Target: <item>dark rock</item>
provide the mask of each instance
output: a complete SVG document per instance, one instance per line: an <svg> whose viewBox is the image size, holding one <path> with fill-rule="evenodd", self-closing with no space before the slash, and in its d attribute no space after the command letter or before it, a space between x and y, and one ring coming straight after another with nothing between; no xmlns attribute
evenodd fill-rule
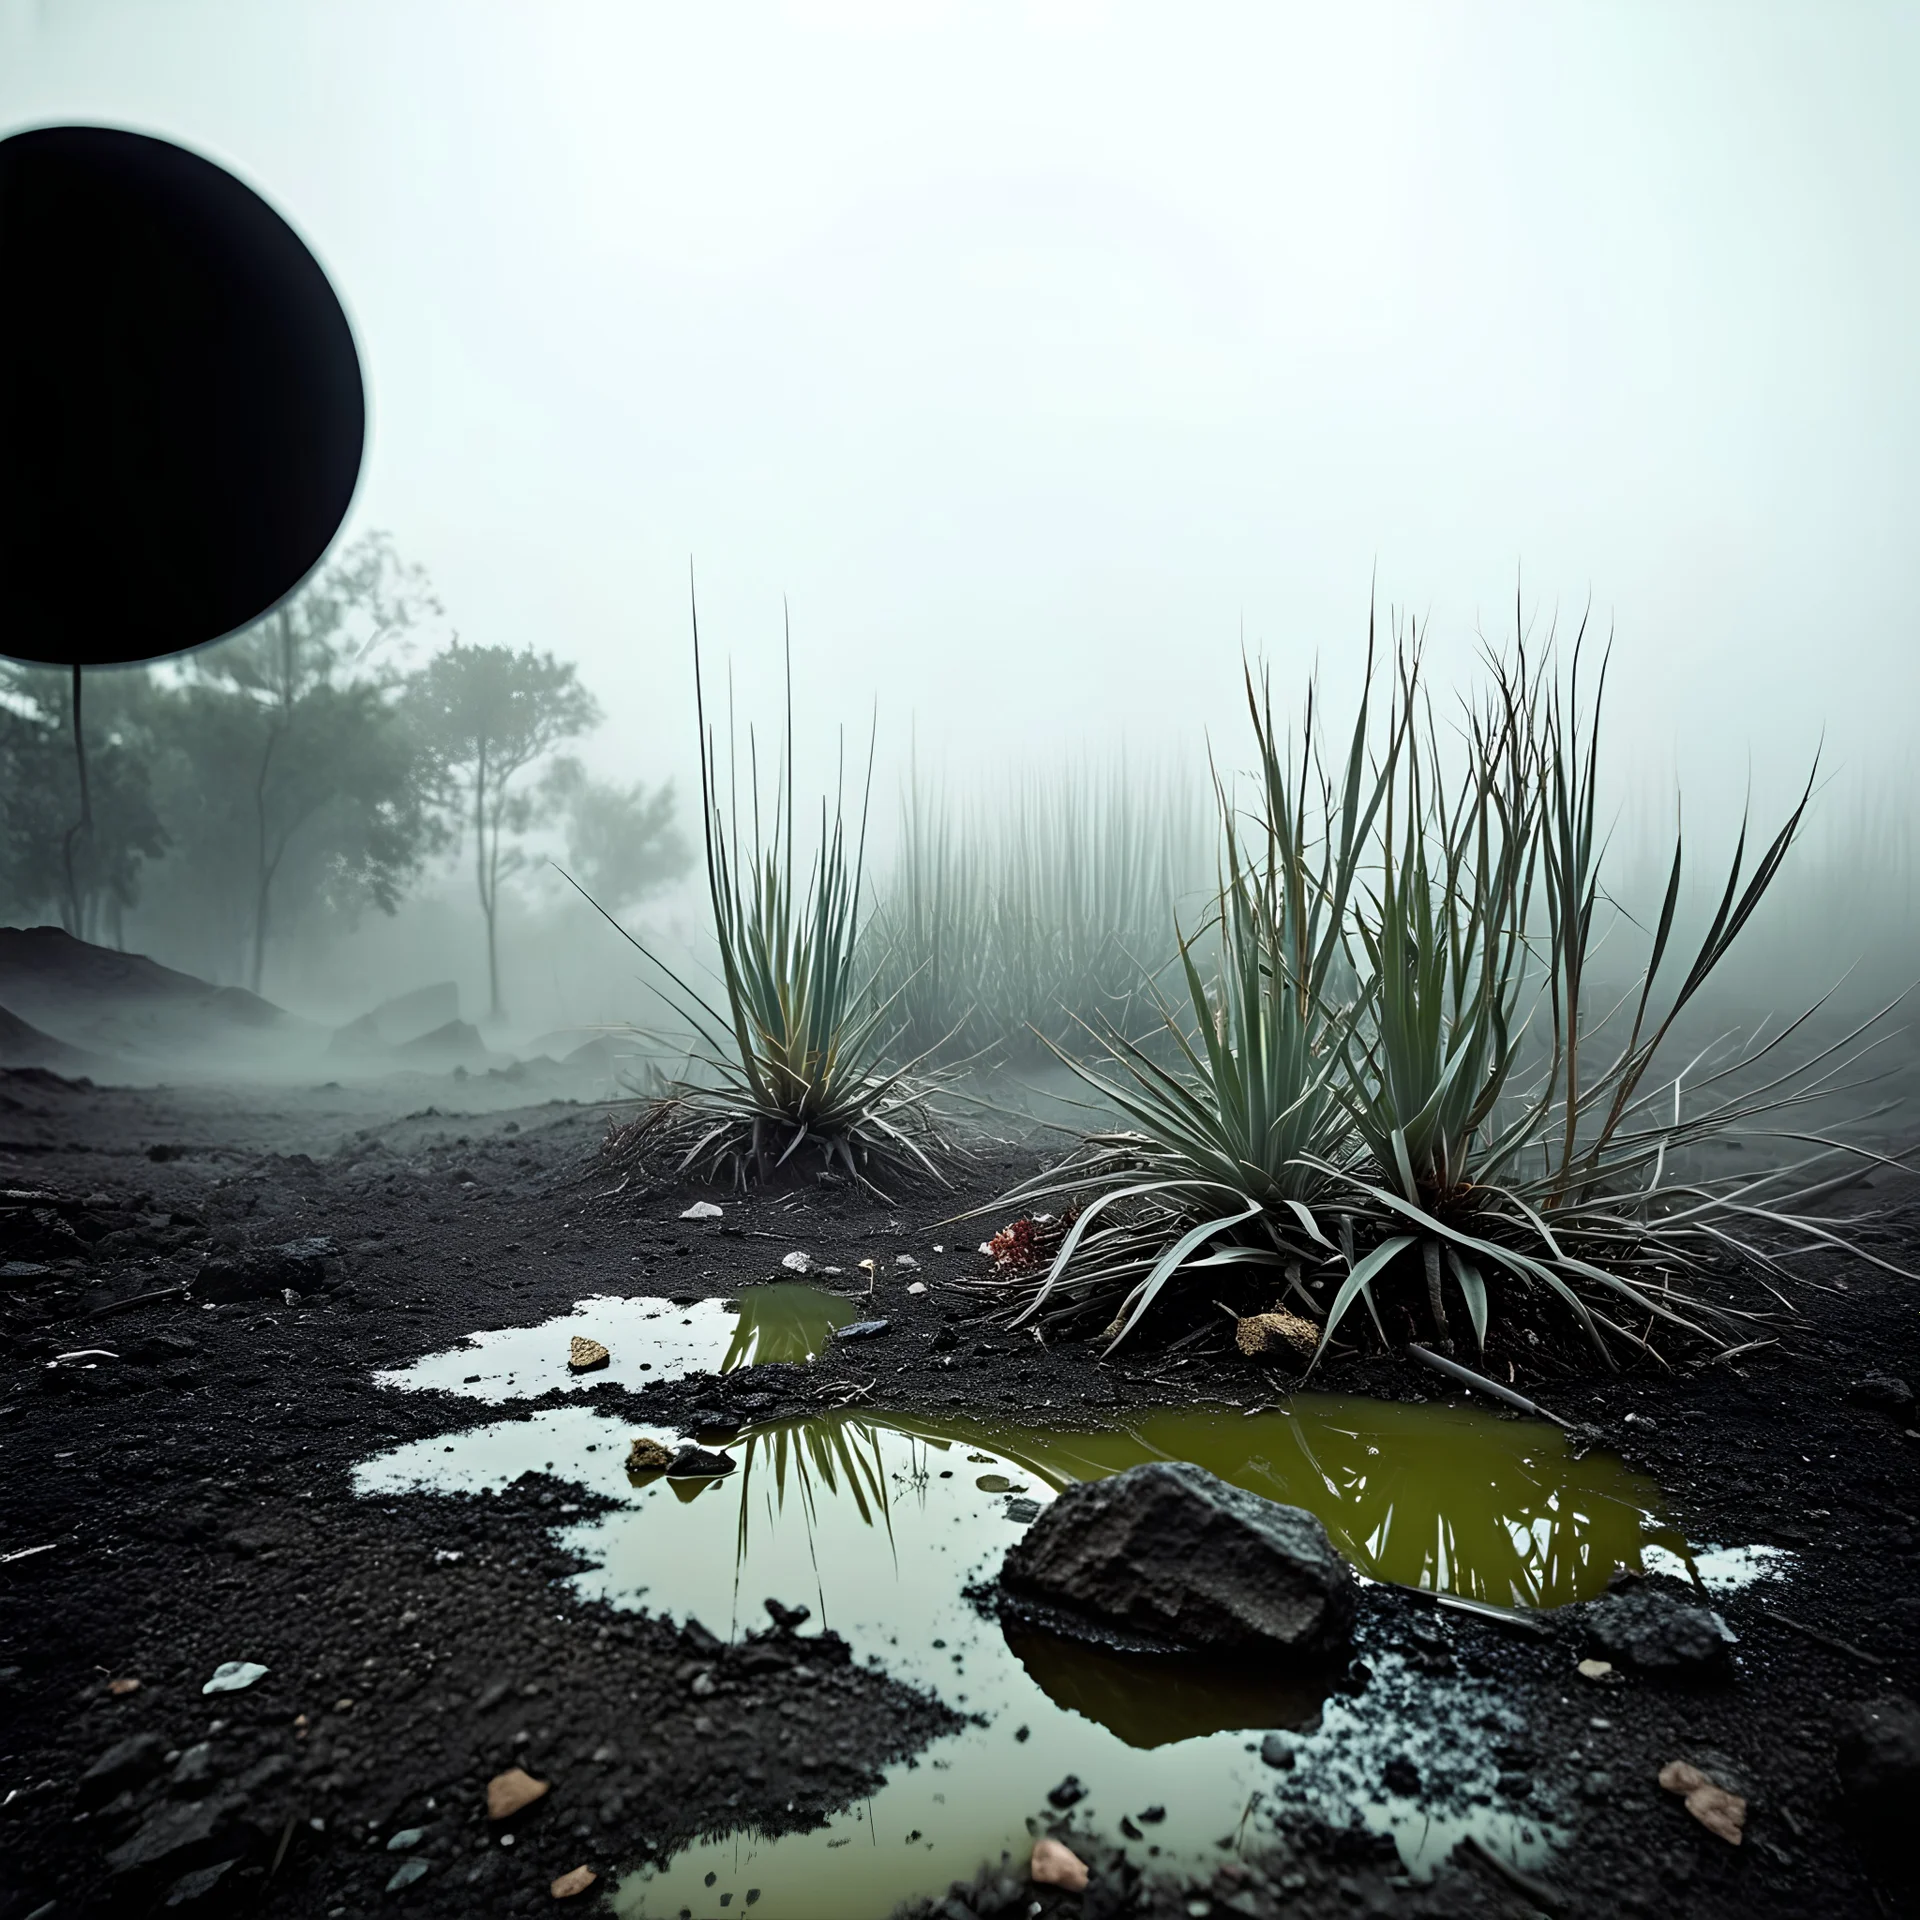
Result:
<svg viewBox="0 0 1920 1920"><path fill-rule="evenodd" d="M1848 1812L1876 1819L1920 1814L1920 1706L1904 1695L1889 1695L1848 1706L1840 1715L1835 1765L1849 1803Z"/></svg>
<svg viewBox="0 0 1920 1920"><path fill-rule="evenodd" d="M811 1609L805 1605L790 1607L773 1598L768 1598L763 1603L765 1610L780 1630L784 1632L793 1632L811 1617Z"/></svg>
<svg viewBox="0 0 1920 1920"><path fill-rule="evenodd" d="M732 1457L724 1453L711 1451L689 1444L681 1447L664 1471L668 1477L717 1477L733 1472L737 1464Z"/></svg>
<svg viewBox="0 0 1920 1920"><path fill-rule="evenodd" d="M1293 1744L1282 1733L1270 1732L1263 1737L1260 1750L1260 1757L1265 1765L1280 1770L1291 1770L1297 1764Z"/></svg>
<svg viewBox="0 0 1920 1920"><path fill-rule="evenodd" d="M220 1798L182 1804L167 1802L151 1813L130 1839L106 1855L106 1865L116 1877L163 1873L178 1874L208 1862L214 1854L232 1851L238 1804Z"/></svg>
<svg viewBox="0 0 1920 1920"><path fill-rule="evenodd" d="M1032 1522L1037 1518L1041 1509L1039 1501L1026 1497L1009 1497L1005 1503L1005 1518L1023 1524Z"/></svg>
<svg viewBox="0 0 1920 1920"><path fill-rule="evenodd" d="M681 1640L694 1652L705 1657L717 1656L723 1649L724 1643L701 1623L697 1618L689 1616L681 1630Z"/></svg>
<svg viewBox="0 0 1920 1920"><path fill-rule="evenodd" d="M1047 1796L1048 1803L1062 1812L1069 1809L1086 1797L1088 1790L1075 1775L1069 1774Z"/></svg>
<svg viewBox="0 0 1920 1920"><path fill-rule="evenodd" d="M1244 1491L1187 1462L1150 1462L1104 1480L1076 1483L1063 1491L1005 1556L1001 1579L1008 1593L1031 1596L1092 1628L1092 1638L1106 1625L1173 1647L1222 1651L1276 1647L1315 1652L1345 1639L1354 1611L1353 1579L1315 1516Z"/></svg>
<svg viewBox="0 0 1920 1920"><path fill-rule="evenodd" d="M1729 1678L1731 1670L1730 1650L1736 1639L1718 1612L1690 1604L1658 1589L1614 1593L1587 1605L1585 1623L1590 1641L1600 1656L1657 1677L1701 1681Z"/></svg>
<svg viewBox="0 0 1920 1920"><path fill-rule="evenodd" d="M1384 1783L1390 1792L1406 1797L1412 1797L1420 1791L1420 1775L1414 1763L1406 1755L1396 1755L1388 1761L1383 1772Z"/></svg>
<svg viewBox="0 0 1920 1920"><path fill-rule="evenodd" d="M243 1773L235 1783L238 1791L250 1795L263 1791L289 1777L294 1772L294 1762L286 1753L275 1753L267 1756Z"/></svg>
<svg viewBox="0 0 1920 1920"><path fill-rule="evenodd" d="M163 1903L164 1910L190 1909L213 1904L224 1892L229 1876L238 1864L237 1859L228 1859L183 1875L172 1884Z"/></svg>
<svg viewBox="0 0 1920 1920"><path fill-rule="evenodd" d="M1533 1791L1533 1783L1530 1773L1518 1770L1503 1770L1498 1774L1496 1784L1498 1792L1505 1797L1515 1799L1528 1797Z"/></svg>
<svg viewBox="0 0 1920 1920"><path fill-rule="evenodd" d="M836 1330L834 1337L841 1340L856 1340L876 1337L890 1332L890 1322L884 1318L847 1323Z"/></svg>
<svg viewBox="0 0 1920 1920"><path fill-rule="evenodd" d="M161 1767L167 1748L165 1740L153 1732L131 1735L107 1749L83 1774L78 1784L78 1797L81 1805L89 1807L105 1803L123 1789L152 1777Z"/></svg>
<svg viewBox="0 0 1920 1920"><path fill-rule="evenodd" d="M1911 1385L1902 1378L1873 1372L1860 1380L1853 1389L1850 1398L1857 1404L1897 1416L1907 1415L1914 1409L1915 1396Z"/></svg>
<svg viewBox="0 0 1920 1920"><path fill-rule="evenodd" d="M197 1796L209 1790L219 1776L214 1763L210 1743L201 1741L185 1749L173 1767L168 1783L170 1791L184 1796Z"/></svg>

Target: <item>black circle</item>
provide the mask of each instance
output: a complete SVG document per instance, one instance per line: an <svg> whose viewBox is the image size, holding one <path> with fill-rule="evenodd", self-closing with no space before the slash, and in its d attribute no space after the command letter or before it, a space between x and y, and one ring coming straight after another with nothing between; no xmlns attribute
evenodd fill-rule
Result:
<svg viewBox="0 0 1920 1920"><path fill-rule="evenodd" d="M350 324L325 274L299 237L254 191L212 162L158 138L112 128L65 126L24 131L0 142L0 654L36 663L88 666L156 659L211 643L254 622L294 590L319 562L343 521L357 483L365 437L365 396Z"/></svg>

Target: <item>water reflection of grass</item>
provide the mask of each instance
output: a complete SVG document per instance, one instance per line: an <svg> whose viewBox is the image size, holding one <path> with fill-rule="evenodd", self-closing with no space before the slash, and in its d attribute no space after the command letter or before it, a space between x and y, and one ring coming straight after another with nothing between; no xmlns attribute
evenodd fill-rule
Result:
<svg viewBox="0 0 1920 1920"><path fill-rule="evenodd" d="M854 1319L857 1309L851 1300L796 1283L777 1282L749 1287L739 1298L736 1324L718 1369L724 1374L750 1365L808 1362L822 1350L834 1330Z"/></svg>
<svg viewBox="0 0 1920 1920"><path fill-rule="evenodd" d="M1317 1513L1339 1551L1367 1575L1503 1604L1549 1608L1594 1595L1618 1563L1637 1567L1643 1546L1657 1543L1686 1558L1686 1542L1660 1519L1658 1488L1607 1453L1575 1457L1558 1430L1457 1408L1403 1405L1330 1396L1298 1396L1288 1408L1252 1416L1208 1408L1157 1411L1123 1428L1081 1434L974 1420L836 1412L754 1431L743 1442L736 1549L736 1595L749 1558L756 1501L773 1528L793 1495L813 1551L822 1501L846 1498L863 1525L883 1527L893 1547L889 1457L897 1442L907 1447L906 1484L923 1484L928 1466L912 1450L984 1449L1057 1491L1071 1482L1110 1475L1150 1459L1187 1459L1252 1492ZM824 1617L827 1596L815 1554L816 1589Z"/></svg>

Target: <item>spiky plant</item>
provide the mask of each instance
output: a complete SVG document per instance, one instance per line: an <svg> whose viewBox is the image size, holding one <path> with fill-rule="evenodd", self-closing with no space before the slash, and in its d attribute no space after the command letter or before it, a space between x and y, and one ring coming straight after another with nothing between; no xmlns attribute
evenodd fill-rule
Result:
<svg viewBox="0 0 1920 1920"><path fill-rule="evenodd" d="M790 631L787 640L786 729L771 818L763 838L756 748L749 734L751 839L743 840L730 745L728 788L722 792L717 745L704 708L696 609L694 655L706 866L721 992L705 996L624 928L619 929L663 977L656 990L692 1031L688 1070L609 1142L611 1157L668 1158L676 1171L745 1186L805 1154L874 1190L874 1171L941 1176L935 1159L956 1149L913 1062L890 1062L895 1001L878 995L861 953L861 898L872 765L871 743L857 834L849 845L844 764L831 808L822 799L818 843L803 874L796 856Z"/></svg>
<svg viewBox="0 0 1920 1920"><path fill-rule="evenodd" d="M1452 1343L1447 1280L1481 1347L1499 1304L1526 1293L1559 1305L1610 1359L1610 1337L1645 1345L1657 1323L1727 1342L1751 1335L1754 1310L1708 1298L1700 1283L1721 1255L1734 1255L1776 1295L1790 1252L1854 1246L1817 1205L1885 1159L1847 1139L1780 1126L1794 1111L1852 1087L1871 1020L1799 1065L1782 1064L1783 1033L1665 1068L1662 1051L1774 881L1803 820L1812 782L1748 874L1744 826L1714 912L1671 996L1660 998L1684 871L1679 837L1641 979L1618 1006L1594 1016L1591 968L1602 846L1594 831L1601 704L1579 713L1579 642L1569 676L1532 669L1523 637L1461 729L1464 766L1451 773L1422 691L1417 634L1400 647L1384 743L1369 757L1364 697L1341 784L1304 777L1313 760L1311 702L1295 766L1248 680L1265 792L1263 857L1247 858L1225 793L1214 996L1185 940L1186 1019L1162 1009L1184 1058L1171 1072L1107 1034L1107 1072L1087 1075L1139 1130L1093 1137L1070 1163L1008 1197L1072 1196L1082 1207L1025 1313L1072 1312L1111 1295L1117 1341L1176 1280L1186 1291L1230 1268L1277 1267L1333 1334L1361 1301L1385 1340L1379 1290L1423 1299L1439 1340ZM1796 1142L1795 1158L1749 1177L1681 1177L1686 1150L1736 1128Z"/></svg>

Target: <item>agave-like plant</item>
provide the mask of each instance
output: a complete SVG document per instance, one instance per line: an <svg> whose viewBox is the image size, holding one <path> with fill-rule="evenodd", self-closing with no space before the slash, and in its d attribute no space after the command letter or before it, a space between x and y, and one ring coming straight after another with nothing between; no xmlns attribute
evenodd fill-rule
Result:
<svg viewBox="0 0 1920 1920"><path fill-rule="evenodd" d="M1779 1032L1661 1064L1679 1022L1764 898L1801 827L1813 780L1748 873L1744 825L1715 909L1670 997L1659 995L1682 892L1680 837L1641 978L1619 1004L1594 1015L1591 969L1602 847L1595 826L1602 672L1590 714L1580 711L1582 634L1567 673L1530 663L1524 634L1460 729L1465 766L1452 775L1422 689L1418 633L1397 653L1384 745L1370 752L1364 696L1341 783L1314 778L1311 699L1295 765L1248 677L1264 785L1263 850L1249 853L1222 789L1223 857L1212 990L1186 939L1187 1019L1161 1008L1182 1057L1171 1069L1107 1034L1105 1072L1081 1071L1138 1131L1093 1136L1064 1166L1016 1190L1009 1202L1058 1197L1081 1209L1024 1313L1073 1313L1109 1295L1120 1303L1108 1331L1122 1339L1167 1288L1224 1268L1275 1268L1323 1323L1322 1349L1358 1302L1387 1338L1377 1291L1420 1274L1435 1336L1452 1346L1449 1279L1481 1348L1498 1305L1518 1291L1558 1304L1610 1360L1613 1338L1646 1346L1658 1323L1729 1344L1753 1334L1755 1313L1706 1295L1705 1271L1730 1255L1777 1298L1792 1252L1840 1247L1882 1266L1817 1207L1887 1159L1854 1141L1780 1124L1800 1109L1854 1088L1879 1015L1795 1065L1784 1050L1817 1008ZM1788 1161L1744 1177L1685 1173L1690 1149L1736 1129L1796 1143Z"/></svg>
<svg viewBox="0 0 1920 1920"><path fill-rule="evenodd" d="M818 844L803 875L796 859L790 632L787 649L786 735L768 832L762 834L757 752L749 736L752 836L743 842L736 786L722 793L716 744L703 704L696 609L694 651L706 867L722 991L708 998L624 928L612 922L665 980L655 989L692 1031L688 1070L607 1141L608 1157L649 1162L664 1154L675 1171L746 1186L807 1154L877 1192L872 1175L882 1171L942 1177L936 1159L958 1150L913 1062L891 1059L895 999L876 995L862 955L861 901L872 748L857 835L850 846L841 779L832 809L822 800Z"/></svg>
<svg viewBox="0 0 1920 1920"><path fill-rule="evenodd" d="M1149 980L1170 1062L1108 1022L1085 1029L1100 1051L1094 1063L1055 1049L1102 1104L1134 1123L1128 1130L1096 1133L1063 1165L1015 1190L1008 1204L1056 1199L1076 1214L1026 1314L1079 1315L1092 1303L1113 1309L1108 1331L1115 1344L1133 1330L1170 1282L1199 1273L1264 1269L1315 1307L1302 1282L1304 1268L1337 1254L1316 1206L1353 1157L1353 1133L1337 1080L1350 1009L1337 1004L1346 915L1368 829L1387 789L1386 775L1368 765L1368 705L1363 698L1337 791L1315 752L1311 696L1297 763L1282 754L1268 687L1247 670L1245 696L1262 752L1263 811L1244 834L1227 784L1215 775L1223 846L1213 912L1193 938L1176 933L1185 1005L1170 1002Z"/></svg>

